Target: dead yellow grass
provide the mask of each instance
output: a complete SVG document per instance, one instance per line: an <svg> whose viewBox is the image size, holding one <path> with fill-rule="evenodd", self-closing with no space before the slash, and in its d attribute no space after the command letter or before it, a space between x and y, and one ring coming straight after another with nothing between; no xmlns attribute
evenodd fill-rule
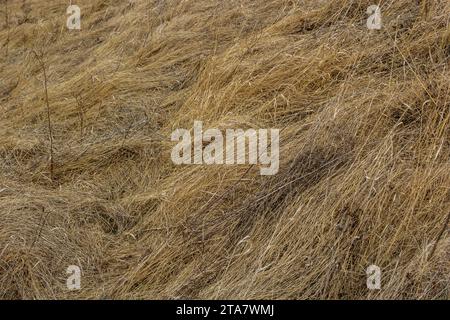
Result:
<svg viewBox="0 0 450 320"><path fill-rule="evenodd" d="M366 29L366 9L373 1L261 0L155 0L149 1L77 0L82 12L82 31L70 31L65 28L67 0L8 0L9 24L1 23L0 38L0 297L17 299L92 298L153 298L372 299L448 299L450 295L450 243L447 218L450 212L450 30L449 23L450 3L446 0L425 1L395 0L381 1L383 30ZM261 177L256 166L174 166L170 158L170 133L177 128L192 128L193 120L202 120L205 126L219 128L281 128L280 172L272 177ZM43 72L32 50L44 55L53 134L53 180L50 175L49 142ZM79 265L83 271L81 291L68 291L65 284L68 265ZM382 291L369 291L366 286L366 268L374 263L382 269Z"/></svg>

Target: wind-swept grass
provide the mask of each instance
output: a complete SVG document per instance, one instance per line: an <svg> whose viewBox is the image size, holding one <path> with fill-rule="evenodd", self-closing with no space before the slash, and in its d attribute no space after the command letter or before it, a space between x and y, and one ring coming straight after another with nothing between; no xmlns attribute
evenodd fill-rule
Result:
<svg viewBox="0 0 450 320"><path fill-rule="evenodd" d="M0 297L18 299L65 298L104 298L363 299L448 299L450 294L450 241L448 229L450 206L450 37L449 20L450 4L447 0L425 1L392 0L374 1L195 0L147 1L79 0L83 30L65 30L67 0L27 0L27 22L21 21L21 1L9 1L10 30L0 29L0 44L9 39L9 55L0 64ZM258 166L175 166L171 160L171 132L178 128L192 128L195 120L204 122L204 128L280 128L280 170L276 176L261 177ZM67 266L78 265L83 271L81 291L68 291L65 285ZM366 8L375 3L381 6L383 29L368 31ZM382 268L381 290L367 290L366 270L372 264ZM45 59L28 59L29 48L45 47ZM52 181L48 180L49 132L51 137ZM45 97L42 101L42 73L45 80Z"/></svg>

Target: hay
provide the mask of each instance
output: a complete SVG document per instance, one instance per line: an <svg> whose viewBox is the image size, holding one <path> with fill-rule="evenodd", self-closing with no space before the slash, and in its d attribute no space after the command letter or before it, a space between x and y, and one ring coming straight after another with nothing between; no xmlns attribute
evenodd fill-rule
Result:
<svg viewBox="0 0 450 320"><path fill-rule="evenodd" d="M82 11L82 31L65 29L67 0L8 0L9 23L0 25L0 297L14 299L118 298L129 299L221 298L298 299L448 299L450 295L450 242L447 225L450 208L450 54L449 1L430 1L382 0L383 30L368 30L366 9L372 1L198 0L76 1ZM191 128L195 119L212 128L281 128L280 172L273 177L260 177L257 166L175 166L170 159L170 133L177 128ZM373 263L382 269L382 291L369 291L366 286L366 268ZM70 291L66 288L67 266L80 265L83 273L81 291ZM47 68L49 101L46 105L41 64L33 57L33 50L42 54ZM49 168L48 104L51 112L53 178Z"/></svg>

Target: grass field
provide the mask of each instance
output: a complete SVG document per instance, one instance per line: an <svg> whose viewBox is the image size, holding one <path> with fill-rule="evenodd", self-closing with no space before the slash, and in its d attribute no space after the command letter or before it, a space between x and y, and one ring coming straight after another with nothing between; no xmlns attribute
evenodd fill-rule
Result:
<svg viewBox="0 0 450 320"><path fill-rule="evenodd" d="M83 0L71 1L81 8L81 31L66 28L68 0L0 0L0 299L180 299L450 299L450 291L450 43L450 2L446 0ZM171 133L178 128L192 128L195 120L210 128L280 128L280 171L274 176L260 176L258 165L175 165L171 159ZM366 9L373 4L381 7L382 29L368 30ZM381 269L381 290L368 290L366 269L373 264ZM82 270L80 290L68 290L66 269L73 264Z"/></svg>

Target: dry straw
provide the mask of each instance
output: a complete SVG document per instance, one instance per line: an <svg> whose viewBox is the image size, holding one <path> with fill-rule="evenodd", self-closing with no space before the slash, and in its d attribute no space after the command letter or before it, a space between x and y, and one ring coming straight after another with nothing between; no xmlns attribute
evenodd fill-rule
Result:
<svg viewBox="0 0 450 320"><path fill-rule="evenodd" d="M82 31L65 29L67 1L8 1L9 24L0 24L0 44L8 43L8 55L0 60L0 297L18 299L66 298L138 298L381 299L448 299L450 295L450 241L448 229L450 206L450 37L449 20L450 4L447 0L425 1L394 0L374 1L381 6L383 29L368 31L366 10L373 1L197 0L144 1L80 0ZM257 166L174 166L170 159L170 133L177 128L191 128L194 120L203 121L205 128L281 128L280 172L272 177L260 177ZM382 291L366 289L366 267L377 264L382 270ZM70 291L66 288L67 266L78 265L83 271L81 291ZM29 58L31 48L45 48L45 60ZM48 152L54 165L48 179ZM44 71L46 97L43 104L42 75Z"/></svg>

